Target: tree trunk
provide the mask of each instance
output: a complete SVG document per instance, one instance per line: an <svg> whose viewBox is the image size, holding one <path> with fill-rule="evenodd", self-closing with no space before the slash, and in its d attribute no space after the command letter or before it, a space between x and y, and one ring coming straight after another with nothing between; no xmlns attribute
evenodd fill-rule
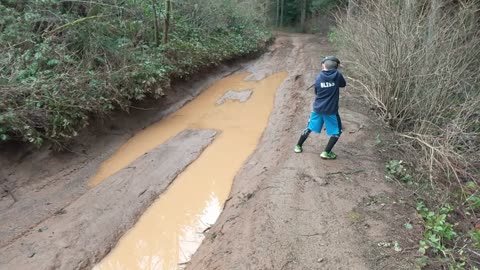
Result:
<svg viewBox="0 0 480 270"><path fill-rule="evenodd" d="M307 4L307 0L301 0L301 20L300 22L301 26L301 30L302 32L306 32L306 16Z"/></svg>
<svg viewBox="0 0 480 270"><path fill-rule="evenodd" d="M160 31L159 28L158 14L157 13L155 1L157 0L152 0L152 7L154 14L154 33L155 45L158 47L160 45L159 36Z"/></svg>
<svg viewBox="0 0 480 270"><path fill-rule="evenodd" d="M285 0L280 0L281 2L281 6L280 10L281 8L280 15L280 27L283 27L284 12L286 11L284 11L285 7Z"/></svg>
<svg viewBox="0 0 480 270"><path fill-rule="evenodd" d="M269 22L268 16L269 18L270 3L265 2L260 4L259 4L262 10L261 14L263 14L263 21L262 19L263 26L267 26L268 20Z"/></svg>
<svg viewBox="0 0 480 270"><path fill-rule="evenodd" d="M281 9L280 8L280 1L282 0L277 0L276 3L276 15L275 24L278 28L280 25L280 15L281 17L280 13Z"/></svg>
<svg viewBox="0 0 480 270"><path fill-rule="evenodd" d="M171 0L166 0L166 7L164 24L163 33L163 42L164 44L168 43L169 39L170 18L171 8Z"/></svg>

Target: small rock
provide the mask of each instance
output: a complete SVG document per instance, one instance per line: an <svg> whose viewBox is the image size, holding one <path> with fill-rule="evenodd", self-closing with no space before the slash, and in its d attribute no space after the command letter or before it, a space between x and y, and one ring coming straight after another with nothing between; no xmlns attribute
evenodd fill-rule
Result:
<svg viewBox="0 0 480 270"><path fill-rule="evenodd" d="M316 261L319 263L323 262L324 260L324 258L320 258Z"/></svg>
<svg viewBox="0 0 480 270"><path fill-rule="evenodd" d="M396 240L394 243L394 250L397 252L401 252L402 250L402 249Z"/></svg>
<svg viewBox="0 0 480 270"><path fill-rule="evenodd" d="M38 229L38 232L43 232L48 230L48 227L46 226L43 227Z"/></svg>
<svg viewBox="0 0 480 270"><path fill-rule="evenodd" d="M37 254L34 252L30 252L28 256L28 258L31 258L35 256Z"/></svg>
<svg viewBox="0 0 480 270"><path fill-rule="evenodd" d="M218 100L217 99L216 105L221 105L225 103L225 102L229 100L232 101L246 102L251 96L253 92L252 90L248 90L240 91L231 90L224 94L225 95Z"/></svg>
<svg viewBox="0 0 480 270"><path fill-rule="evenodd" d="M386 247L384 248L389 247L391 246L391 243L389 242L382 242L384 241L380 242L376 245L380 247Z"/></svg>
<svg viewBox="0 0 480 270"><path fill-rule="evenodd" d="M144 190L140 192L138 196L142 196L147 190L148 189L144 189Z"/></svg>
<svg viewBox="0 0 480 270"><path fill-rule="evenodd" d="M66 214L66 210L62 208L58 210L53 214L56 215L61 215Z"/></svg>

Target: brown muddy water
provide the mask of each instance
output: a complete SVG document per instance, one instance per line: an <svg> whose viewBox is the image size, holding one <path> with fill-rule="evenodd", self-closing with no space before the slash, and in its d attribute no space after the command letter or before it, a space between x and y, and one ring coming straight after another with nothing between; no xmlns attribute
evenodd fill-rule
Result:
<svg viewBox="0 0 480 270"><path fill-rule="evenodd" d="M115 248L93 270L152 269L181 269L181 264L188 261L200 244L204 237L202 232L214 223L223 209L223 205L229 194L234 177L247 159L254 151L266 126L273 107L276 90L287 76L287 72L280 72L259 81L245 81L250 74L246 73L232 75L220 80L215 83L194 100L175 113L142 131L132 138L103 163L99 171L91 180L89 184L93 187L128 165L140 156L156 147L185 129L217 129L220 133L213 143L204 151L200 157L178 176L166 192L159 197L140 218L136 225L122 237Z"/></svg>

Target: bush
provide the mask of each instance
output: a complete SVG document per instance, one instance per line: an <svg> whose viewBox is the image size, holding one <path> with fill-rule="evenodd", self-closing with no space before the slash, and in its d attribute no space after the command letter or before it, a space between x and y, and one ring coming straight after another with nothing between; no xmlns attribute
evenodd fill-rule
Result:
<svg viewBox="0 0 480 270"><path fill-rule="evenodd" d="M355 76L350 79L355 86L363 90L366 98L375 110L401 138L401 146L413 164L419 164L417 172L427 172L433 190L428 190L424 197L430 201L433 209L429 211L421 202L417 209L425 222L425 233L418 250L426 256L419 257L419 266L429 265L434 269L477 269L478 263L475 257L479 255L474 251L478 246L478 230L469 228L476 223L478 215L478 188L480 176L480 74L477 69L480 64L480 39L479 1L468 1L411 0L405 1L377 0L351 0L347 16L339 17L335 38L349 62L349 68ZM410 177L400 162L391 161L387 165L388 173L409 183ZM416 183L418 188L415 192L419 191L423 185ZM427 256L436 257L432 262Z"/></svg>
<svg viewBox="0 0 480 270"><path fill-rule="evenodd" d="M160 97L169 87L172 79L185 77L205 67L262 49L271 36L260 21L250 19L258 16L250 6L247 11L232 1L203 0L192 3L185 1L174 3L169 43L156 46L154 36L154 9L149 0L141 2L128 0L116 5L108 1L91 2L57 1L48 0L14 1L0 0L0 109L0 141L21 140L40 145L46 140L61 143L77 135L79 129L87 125L92 115L104 115L117 108L128 110L131 102L149 97ZM156 5L157 12L165 8L161 5ZM163 18L160 12L157 17Z"/></svg>
<svg viewBox="0 0 480 270"><path fill-rule="evenodd" d="M423 160L423 164L430 174L430 179L446 179L456 181L461 185L469 181L479 181L480 159L480 74L477 69L480 64L480 20L478 20L478 1L464 1L460 4L451 3L440 6L441 1L410 1L366 0L357 6L353 6L349 16L338 18L337 38L344 49L345 57L352 61L352 69L356 75L352 80L365 91L367 99L377 110L378 114L412 146L413 154ZM440 176L437 172L444 172Z"/></svg>

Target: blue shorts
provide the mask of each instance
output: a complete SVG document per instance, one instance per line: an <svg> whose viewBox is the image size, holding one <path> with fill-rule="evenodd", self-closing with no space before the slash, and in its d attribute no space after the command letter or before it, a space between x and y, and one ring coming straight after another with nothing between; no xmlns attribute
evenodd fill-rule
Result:
<svg viewBox="0 0 480 270"><path fill-rule="evenodd" d="M326 130L327 135L330 136L336 135L340 135L342 131L342 127L341 120L339 114L327 115L321 114L315 113L317 112L312 112L310 118L307 128L313 131L313 132L320 133L322 129L324 124L325 124Z"/></svg>

